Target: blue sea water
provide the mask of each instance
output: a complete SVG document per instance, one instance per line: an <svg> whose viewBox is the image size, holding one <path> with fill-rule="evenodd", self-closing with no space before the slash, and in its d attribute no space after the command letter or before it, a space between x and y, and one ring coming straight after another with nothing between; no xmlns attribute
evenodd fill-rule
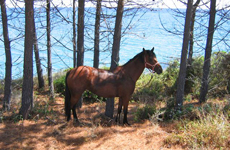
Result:
<svg viewBox="0 0 230 150"><path fill-rule="evenodd" d="M122 36L120 50L120 59L119 64L124 64L130 59L134 57L137 53L141 52L143 48L148 49L155 47L155 51L158 60L165 70L168 63L174 59L179 59L180 57L182 47L184 24L184 17L174 17L174 10L166 9L158 9L151 11L144 9L135 9L131 11L125 11L123 21ZM72 12L71 8L59 8L59 11L52 7L51 18L51 25L52 59L53 71L57 72L73 66L73 58L72 27ZM9 36L11 40L11 49L13 61L13 79L22 77L23 73L24 29L24 15L22 11L18 10L8 9L9 29ZM106 66L110 67L113 34L115 18L106 18L110 15L114 15L116 12L112 9L102 9L103 17L101 21L100 34L100 67ZM85 19L85 44L84 65L93 66L93 44L95 15L91 12L95 12L95 8L86 8ZM45 20L46 18L43 8L36 8L35 15L36 19L36 28L38 36L38 43L43 70L45 75L47 63L46 38ZM208 15L201 18L198 14L197 19L197 23L195 27L195 35L196 39L194 47L194 55L203 55L206 42L207 31ZM226 46L226 42L229 42L229 35L226 36L226 41L219 42L221 38L227 34L223 31L229 31L229 21L226 21L222 27L214 33L213 51L229 51L229 47ZM5 72L5 54L3 40L2 29L0 32L0 79L4 78ZM34 62L34 74L36 77L36 67ZM175 32L175 34L168 33L164 28L165 28L171 32ZM217 16L217 22L220 20ZM180 10L184 12L186 10Z"/></svg>

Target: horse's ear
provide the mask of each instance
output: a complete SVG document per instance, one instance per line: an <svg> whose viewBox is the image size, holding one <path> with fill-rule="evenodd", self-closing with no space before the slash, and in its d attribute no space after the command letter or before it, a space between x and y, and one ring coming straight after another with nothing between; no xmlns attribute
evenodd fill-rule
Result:
<svg viewBox="0 0 230 150"><path fill-rule="evenodd" d="M154 46L151 50L152 53L154 50Z"/></svg>
<svg viewBox="0 0 230 150"><path fill-rule="evenodd" d="M145 48L143 48L143 52L145 55L146 51Z"/></svg>

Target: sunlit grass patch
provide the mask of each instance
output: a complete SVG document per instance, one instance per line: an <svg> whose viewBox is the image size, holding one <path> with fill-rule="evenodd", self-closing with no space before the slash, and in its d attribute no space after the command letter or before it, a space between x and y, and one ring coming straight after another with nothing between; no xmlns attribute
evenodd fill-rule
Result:
<svg viewBox="0 0 230 150"><path fill-rule="evenodd" d="M224 112L220 111L219 112L214 109L211 110L214 112L206 114L208 110L199 111L201 110L197 111L200 113L200 117L198 120L190 121L189 120L185 121L181 121L181 123L178 127L178 131L173 133L166 138L164 142L166 143L164 144L174 144L185 145L192 148L213 148L211 149L219 148L217 149L226 148L230 148L230 124L227 116L222 113Z"/></svg>

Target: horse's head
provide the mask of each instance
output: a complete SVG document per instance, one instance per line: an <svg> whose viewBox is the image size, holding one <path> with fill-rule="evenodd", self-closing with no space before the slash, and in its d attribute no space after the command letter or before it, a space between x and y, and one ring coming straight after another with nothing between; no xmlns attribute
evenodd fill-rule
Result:
<svg viewBox="0 0 230 150"><path fill-rule="evenodd" d="M144 59L145 67L152 70L152 72L156 72L157 74L161 74L163 70L162 69L161 65L160 64L157 60L156 56L154 52L154 48L153 46L152 50L146 50L143 48Z"/></svg>

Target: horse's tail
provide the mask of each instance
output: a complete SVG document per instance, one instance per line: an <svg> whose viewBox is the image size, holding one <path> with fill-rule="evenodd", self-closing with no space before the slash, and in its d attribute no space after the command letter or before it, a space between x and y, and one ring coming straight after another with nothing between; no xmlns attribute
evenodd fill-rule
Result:
<svg viewBox="0 0 230 150"><path fill-rule="evenodd" d="M65 112L67 119L67 121L69 121L71 117L71 101L70 103L71 94L68 87L67 83L67 79L70 72L69 70L66 75L65 82Z"/></svg>

